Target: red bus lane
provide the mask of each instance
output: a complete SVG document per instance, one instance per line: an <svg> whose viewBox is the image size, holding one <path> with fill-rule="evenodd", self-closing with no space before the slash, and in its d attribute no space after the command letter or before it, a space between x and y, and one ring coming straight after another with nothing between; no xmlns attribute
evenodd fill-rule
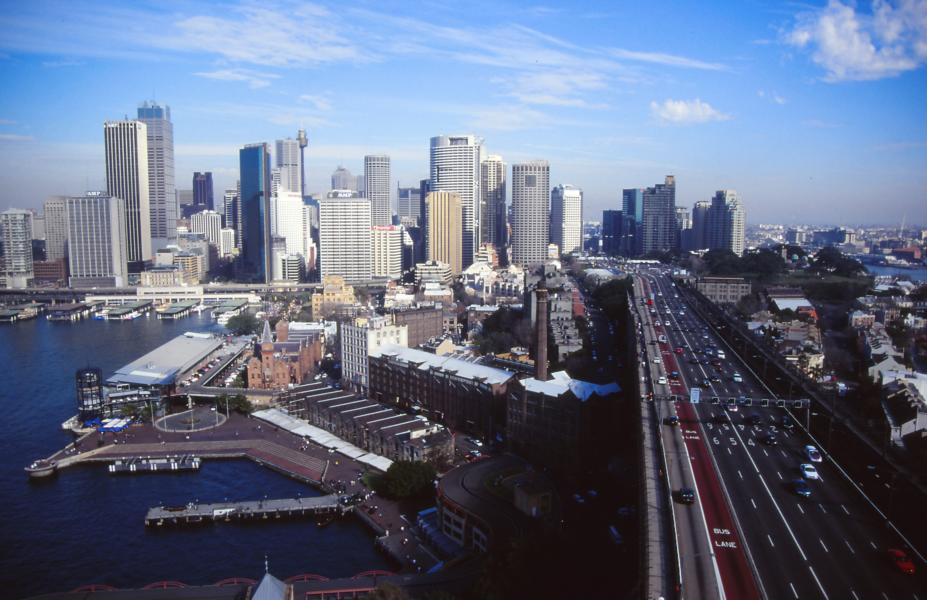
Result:
<svg viewBox="0 0 927 600"><path fill-rule="evenodd" d="M688 391L681 379L671 385L672 393L682 396L682 401L675 402L685 445L689 455L701 506L704 515L726 598L731 599L759 599L760 595L747 560L741 539L722 491L721 483L712 463L706 441L702 439L698 425L698 417L694 408L685 396ZM676 355L667 348L662 354L666 371L679 371Z"/></svg>

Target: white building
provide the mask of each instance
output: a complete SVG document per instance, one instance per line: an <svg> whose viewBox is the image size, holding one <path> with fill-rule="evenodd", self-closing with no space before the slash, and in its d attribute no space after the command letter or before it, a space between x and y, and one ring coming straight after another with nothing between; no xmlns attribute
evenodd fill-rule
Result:
<svg viewBox="0 0 927 600"><path fill-rule="evenodd" d="M279 254L275 254L274 272L273 277L275 281L284 281L299 282L302 278L304 274L304 264L303 257L298 254Z"/></svg>
<svg viewBox="0 0 927 600"><path fill-rule="evenodd" d="M481 163L484 157L483 140L473 135L453 136L442 135L431 138L430 157L430 192L446 191L457 193L460 197L463 218L462 269L472 264L479 244L481 220L480 210L481 198Z"/></svg>
<svg viewBox="0 0 927 600"><path fill-rule="evenodd" d="M510 244L513 263L523 267L528 267L547 261L548 251L550 220L549 209L549 162L542 160L513 164L512 171L512 230Z"/></svg>
<svg viewBox="0 0 927 600"><path fill-rule="evenodd" d="M67 198L62 196L54 196L45 201L43 210L45 219L46 260L51 261L65 259L67 255Z"/></svg>
<svg viewBox="0 0 927 600"><path fill-rule="evenodd" d="M173 131L169 106L161 106L153 102L144 102L137 110L138 120L146 124L147 136L148 174L148 185L150 220L150 230L152 250L156 250L174 242L177 236L177 223L179 212L175 186Z"/></svg>
<svg viewBox="0 0 927 600"><path fill-rule="evenodd" d="M218 212L211 210L205 210L190 216L191 228L191 232L196 233L203 234L208 242L218 248L221 243L221 234L222 228L221 224L222 218Z"/></svg>
<svg viewBox="0 0 927 600"><path fill-rule="evenodd" d="M583 195L582 190L569 184L565 185L562 184L553 188L551 193L550 216L550 242L558 246L561 254L569 254L582 250L582 207Z"/></svg>
<svg viewBox="0 0 927 600"><path fill-rule="evenodd" d="M710 249L727 249L739 256L743 254L745 242L744 241L745 215L743 206L734 190L718 190L712 199L710 208L708 210L706 232L706 247Z"/></svg>
<svg viewBox="0 0 927 600"><path fill-rule="evenodd" d="M402 275L402 257L403 231L401 227L392 225L376 226L371 227L372 247L372 277L385 277L391 279L399 279Z"/></svg>
<svg viewBox="0 0 927 600"><path fill-rule="evenodd" d="M306 245L302 196L298 191L278 190L277 195L272 198L272 235L280 236L286 239L286 253L293 255L304 255L306 251Z"/></svg>
<svg viewBox="0 0 927 600"><path fill-rule="evenodd" d="M371 203L371 223L375 226L387 226L392 224L392 214L390 196L390 157L385 155L366 155L364 159L364 176L366 196Z"/></svg>
<svg viewBox="0 0 927 600"><path fill-rule="evenodd" d="M374 317L358 317L351 323L342 324L340 337L342 365L342 382L344 387L365 396L369 388L368 374L369 370L368 356L385 344L395 344L401 346L408 346L408 325L395 325L386 317L376 316Z"/></svg>
<svg viewBox="0 0 927 600"><path fill-rule="evenodd" d="M233 255L236 247L236 239L235 230L231 228L224 228L220 230L219 253L221 257L227 257Z"/></svg>
<svg viewBox="0 0 927 600"><path fill-rule="evenodd" d="M368 200L349 190L333 190L320 203L320 241L319 256L321 263L321 278L331 275L341 275L349 284L365 282L371 280L371 241L370 204Z"/></svg>
<svg viewBox="0 0 927 600"><path fill-rule="evenodd" d="M0 256L0 277L5 281L5 287L19 289L29 287L34 279L32 254L33 218L32 212L20 209L11 208L0 213L0 248L2 252Z"/></svg>
<svg viewBox="0 0 927 600"><path fill-rule="evenodd" d="M128 262L131 270L140 271L143 262L152 259L152 246L150 197L149 188L149 162L147 124L139 121L113 121L104 123L104 133L107 193L124 201L125 219L124 223Z"/></svg>
<svg viewBox="0 0 927 600"><path fill-rule="evenodd" d="M83 196L67 198L69 282L70 287L121 287L127 284L127 251L124 201L103 192L88 192Z"/></svg>
<svg viewBox="0 0 927 600"><path fill-rule="evenodd" d="M299 146L299 141L291 138L275 141L275 165L279 173L278 193L281 189L302 195L302 175L301 150Z"/></svg>

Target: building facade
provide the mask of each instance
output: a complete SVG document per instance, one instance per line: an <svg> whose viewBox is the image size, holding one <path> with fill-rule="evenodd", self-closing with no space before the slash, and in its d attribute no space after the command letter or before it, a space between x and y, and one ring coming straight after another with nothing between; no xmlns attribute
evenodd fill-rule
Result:
<svg viewBox="0 0 927 600"><path fill-rule="evenodd" d="M211 211L215 210L214 195L213 178L211 172L194 172L193 179L193 205L195 210L201 210L205 209Z"/></svg>
<svg viewBox="0 0 927 600"><path fill-rule="evenodd" d="M368 200L357 193L346 190L333 190L320 203L320 248L321 276L339 275L347 282L352 284L370 281L372 275L371 244L371 225L370 204Z"/></svg>
<svg viewBox="0 0 927 600"><path fill-rule="evenodd" d="M340 336L342 371L342 384L346 388L366 397L369 390L368 365L369 356L385 344L392 344L404 347L408 345L408 328L404 325L394 325L391 319L380 316L358 317L352 322L342 324Z"/></svg>
<svg viewBox="0 0 927 600"><path fill-rule="evenodd" d="M357 302L353 286L347 283L342 275L325 275L322 280L322 289L311 296L312 319L319 321L329 314L337 311L338 307L347 305L352 306Z"/></svg>
<svg viewBox="0 0 927 600"><path fill-rule="evenodd" d="M463 251L463 239L465 235L463 228L463 212L460 196L455 192L430 192L426 198L426 226L428 231L426 236L427 244L426 253L428 261L438 261L449 265L454 276L461 273L464 260Z"/></svg>
<svg viewBox="0 0 927 600"><path fill-rule="evenodd" d="M553 188L551 194L550 217L550 242L557 245L561 254L569 254L582 251L582 236L583 195L582 190L571 185L562 184Z"/></svg>
<svg viewBox="0 0 927 600"><path fill-rule="evenodd" d="M711 301L719 304L726 303L736 303L745 296L749 295L752 291L751 284L743 278L739 277L702 277L697 280L696 285L696 289Z"/></svg>
<svg viewBox="0 0 927 600"><path fill-rule="evenodd" d="M743 206L734 190L718 190L712 200L708 211L706 229L706 242L705 247L709 249L726 249L739 256L743 254L744 242L745 216Z"/></svg>
<svg viewBox="0 0 927 600"><path fill-rule="evenodd" d="M506 165L503 161L501 156L491 155L481 162L481 243L490 243L501 253L507 244L506 176Z"/></svg>
<svg viewBox="0 0 927 600"><path fill-rule="evenodd" d="M153 102L145 102L138 108L137 117L139 121L145 123L147 129L148 183L152 252L176 240L178 212L175 190L175 176L173 130L169 106L161 106Z"/></svg>
<svg viewBox="0 0 927 600"><path fill-rule="evenodd" d="M397 190L397 213L401 220L404 218L414 218L416 226L420 226L424 215L421 211L422 205L421 188L411 187L403 187L399 186Z"/></svg>
<svg viewBox="0 0 927 600"><path fill-rule="evenodd" d="M220 231L219 256L224 258L231 256L235 253L237 241L234 228L222 228Z"/></svg>
<svg viewBox="0 0 927 600"><path fill-rule="evenodd" d="M77 288L102 287L122 287L128 284L127 250L124 201L103 192L89 192L84 195L67 198L69 286Z"/></svg>
<svg viewBox="0 0 927 600"><path fill-rule="evenodd" d="M282 189L296 194L301 198L303 194L302 171L302 151L299 139L286 138L275 142L275 166L279 174L279 183L278 192Z"/></svg>
<svg viewBox="0 0 927 600"><path fill-rule="evenodd" d="M248 389L287 389L290 384L300 384L308 380L317 369L322 357L322 345L320 336L301 336L298 340L290 341L288 337L288 322L282 318L275 327L276 342L271 334L269 322L265 321L262 336L255 355L247 363L247 379Z"/></svg>
<svg viewBox="0 0 927 600"><path fill-rule="evenodd" d="M403 231L401 227L393 225L381 226L374 225L371 229L372 251L372 277L393 279L394 281L402 277Z"/></svg>
<svg viewBox="0 0 927 600"><path fill-rule="evenodd" d="M407 326L407 345L412 348L416 347L434 338L441 336L444 331L444 311L442 306L439 304L395 309L389 312L396 326Z"/></svg>
<svg viewBox="0 0 927 600"><path fill-rule="evenodd" d="M124 221L128 263L130 272L141 272L144 262L153 257L152 243L149 177L149 158L147 125L140 121L111 121L104 123L107 193L111 196L121 199L124 203Z"/></svg>
<svg viewBox="0 0 927 600"><path fill-rule="evenodd" d="M339 165L331 176L331 190L347 190L358 191L358 186L357 177L352 174L350 170L340 165Z"/></svg>
<svg viewBox="0 0 927 600"><path fill-rule="evenodd" d="M481 165L483 158L483 140L473 135L442 136L431 137L430 154L430 175L429 192L456 192L460 200L462 212L462 269L472 264L480 238L481 217L480 213L481 193Z"/></svg>
<svg viewBox="0 0 927 600"><path fill-rule="evenodd" d="M220 214L212 210L207 209L192 215L190 219L192 233L198 233L204 235L206 239L209 243L219 247L221 240L220 238L222 229L222 218Z"/></svg>
<svg viewBox="0 0 927 600"><path fill-rule="evenodd" d="M512 231L510 243L513 263L522 267L543 263L547 260L550 224L549 199L549 165L547 161L540 160L524 163L514 164L512 168Z"/></svg>
<svg viewBox="0 0 927 600"><path fill-rule="evenodd" d="M390 157L386 155L366 155L364 159L364 172L366 197L370 201L371 209L371 224L375 226L387 226L392 224L392 214L390 198Z"/></svg>
<svg viewBox="0 0 927 600"><path fill-rule="evenodd" d="M29 211L13 208L0 212L0 275L5 283L5 287L19 289L31 286L34 279L32 246L33 228L32 224L33 214Z"/></svg>
<svg viewBox="0 0 927 600"><path fill-rule="evenodd" d="M49 198L44 204L43 211L45 218L46 261L55 261L67 258L68 223L67 216L67 198L63 196L55 196Z"/></svg>
<svg viewBox="0 0 927 600"><path fill-rule="evenodd" d="M294 255L305 256L307 243L304 221L303 201L299 192L279 189L277 193L272 199L272 235L283 237L286 241L286 253Z"/></svg>
<svg viewBox="0 0 927 600"><path fill-rule="evenodd" d="M658 184L643 191L642 216L642 253L659 252L669 251L675 249L677 240L677 228L675 198L675 176L667 175L663 184Z"/></svg>
<svg viewBox="0 0 927 600"><path fill-rule="evenodd" d="M271 229L271 191L270 156L266 142L246 146L239 151L240 171L239 200L241 204L241 213L242 223L241 264L244 277L252 281L268 283L272 276Z"/></svg>

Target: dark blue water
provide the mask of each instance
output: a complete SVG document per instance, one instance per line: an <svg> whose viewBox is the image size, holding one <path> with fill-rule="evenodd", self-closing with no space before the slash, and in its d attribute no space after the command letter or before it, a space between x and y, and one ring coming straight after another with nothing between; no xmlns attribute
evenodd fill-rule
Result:
<svg viewBox="0 0 927 600"><path fill-rule="evenodd" d="M221 331L206 315L173 321L144 318L131 322L86 321L75 324L47 322L44 318L0 327L0 366L5 375L0 390L4 442L0 462L0 596L14 598L52 591L66 591L86 583L105 583L119 587L138 587L160 580L179 580L189 584L203 584L234 576L260 578L266 553L273 573L282 578L308 571L331 577L352 575L366 569L389 568L386 559L375 550L371 533L351 517L320 529L310 521L286 520L244 524L225 523L188 528L154 529L144 527L143 518L148 508L161 503L182 504L198 498L202 502L316 495L312 488L244 460L206 461L199 474L110 476L103 465L71 468L46 481L29 481L22 468L36 458L46 456L70 442L70 434L60 430L60 423L76 413L73 376L76 369L88 365L101 367L105 375L185 331Z"/></svg>
<svg viewBox="0 0 927 600"><path fill-rule="evenodd" d="M864 265L870 274L876 276L906 276L915 282L927 282L927 267L922 268L908 269L882 265Z"/></svg>

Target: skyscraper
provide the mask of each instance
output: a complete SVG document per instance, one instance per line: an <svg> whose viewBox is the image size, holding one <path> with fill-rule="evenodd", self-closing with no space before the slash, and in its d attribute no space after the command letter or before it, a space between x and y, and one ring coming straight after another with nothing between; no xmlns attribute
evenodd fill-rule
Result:
<svg viewBox="0 0 927 600"><path fill-rule="evenodd" d="M707 237L708 218L711 202L707 201L697 201L692 210L692 229L691 242L692 248L689 250L698 250L707 248Z"/></svg>
<svg viewBox="0 0 927 600"><path fill-rule="evenodd" d="M634 246L630 249L631 255L637 255L642 253L643 243L643 194L644 190L641 188L631 188L622 190L622 212L625 217L633 220L635 229L633 233L633 238Z"/></svg>
<svg viewBox="0 0 927 600"><path fill-rule="evenodd" d="M718 190L712 200L708 213L706 231L706 247L710 249L727 249L739 256L743 254L744 248L744 238L745 216L743 207L734 190Z"/></svg>
<svg viewBox="0 0 927 600"><path fill-rule="evenodd" d="M64 259L67 255L68 224L67 217L67 198L62 196L54 196L45 201L43 210L45 218L46 236L46 261L52 261Z"/></svg>
<svg viewBox="0 0 927 600"><path fill-rule="evenodd" d="M474 260L480 239L481 165L483 158L483 140L472 135L454 136L441 136L431 137L430 154L430 192L442 191L455 192L460 196L463 217L462 242L462 268L467 268Z"/></svg>
<svg viewBox="0 0 927 600"><path fill-rule="evenodd" d="M213 180L211 172L195 172L193 176L193 205L197 211L205 209L211 210L215 210Z"/></svg>
<svg viewBox="0 0 927 600"><path fill-rule="evenodd" d="M126 229L125 239L127 248L127 259L130 272L141 272L144 262L153 258L152 245L149 176L150 155L148 149L148 136L146 122L125 120L105 122L104 129L107 193L124 201L125 214L124 225ZM172 153L171 155L171 177L173 174ZM161 231L166 236L166 229Z"/></svg>
<svg viewBox="0 0 927 600"><path fill-rule="evenodd" d="M676 247L682 250L689 250L693 243L693 233L691 215L689 209L678 205L675 210L677 232Z"/></svg>
<svg viewBox="0 0 927 600"><path fill-rule="evenodd" d="M371 226L370 203L356 192L348 190L334 190L319 202L321 278L331 275L341 275L348 284L366 282L371 279Z"/></svg>
<svg viewBox="0 0 927 600"><path fill-rule="evenodd" d="M463 214L460 197L456 192L438 192L430 192L426 198L427 248L427 261L438 261L448 264L453 275L458 275L462 272L463 250Z"/></svg>
<svg viewBox="0 0 927 600"><path fill-rule="evenodd" d="M553 188L551 193L550 222L550 241L558 246L561 254L568 254L582 250L582 225L583 199L582 190L571 185L562 184Z"/></svg>
<svg viewBox="0 0 927 600"><path fill-rule="evenodd" d="M241 204L242 266L245 276L255 281L267 283L272 277L271 230L271 213L270 209L271 193L270 155L267 143L249 144L240 150L240 187L239 200Z"/></svg>
<svg viewBox="0 0 927 600"><path fill-rule="evenodd" d="M364 176L366 195L371 205L371 217L373 225L390 225L392 221L392 213L390 199L390 157L385 155L366 155L364 159Z"/></svg>
<svg viewBox="0 0 927 600"><path fill-rule="evenodd" d="M0 270L0 277L5 287L19 289L29 287L34 279L32 248L32 239L33 235L32 222L33 216L31 212L21 209L11 208L0 213Z"/></svg>
<svg viewBox="0 0 927 600"><path fill-rule="evenodd" d="M124 200L102 192L87 192L84 196L67 198L68 237L69 283L71 287L121 287L127 284L127 248Z"/></svg>
<svg viewBox="0 0 927 600"><path fill-rule="evenodd" d="M305 257L306 251L306 245L303 209L303 202L301 194L297 191L281 190L274 199L274 222L272 228L272 234L286 238L286 253L290 255L299 255Z"/></svg>
<svg viewBox="0 0 927 600"><path fill-rule="evenodd" d="M357 178L351 174L350 170L340 165L339 165L331 176L331 190L347 190L358 191L357 183Z"/></svg>
<svg viewBox="0 0 927 600"><path fill-rule="evenodd" d="M222 228L221 221L221 215L213 210L204 210L191 216L190 220L192 233L203 234L208 242L219 248L221 241L221 232Z"/></svg>
<svg viewBox="0 0 927 600"><path fill-rule="evenodd" d="M492 243L499 254L502 254L507 242L506 183L506 166L499 155L491 155L481 162L481 243Z"/></svg>
<svg viewBox="0 0 927 600"><path fill-rule="evenodd" d="M525 267L546 262L548 255L548 249L550 221L549 208L549 162L542 160L516 164L512 165L512 203L513 213L512 232L510 244L512 251L512 261L517 265Z"/></svg>
<svg viewBox="0 0 927 600"><path fill-rule="evenodd" d="M663 184L658 184L643 191L642 214L642 253L669 251L675 249L677 238L677 226L675 210L675 176L667 175Z"/></svg>
<svg viewBox="0 0 927 600"><path fill-rule="evenodd" d="M235 247L241 249L241 206L239 200L239 196L238 185L235 189L226 189L223 196L223 223L225 228L229 228L235 231Z"/></svg>
<svg viewBox="0 0 927 600"><path fill-rule="evenodd" d="M173 129L169 107L159 105L153 101L144 103L138 108L137 119L147 125L147 143L148 161L150 226L152 241L152 250L156 251L175 241L177 237L178 206L176 201L175 186ZM207 207L213 209L211 204Z"/></svg>
<svg viewBox="0 0 927 600"><path fill-rule="evenodd" d="M276 140L275 145L275 165L280 174L280 187L288 191L297 193L301 198L303 194L302 191L303 186L301 181L302 165L302 150L298 139L287 138L282 140Z"/></svg>
<svg viewBox="0 0 927 600"><path fill-rule="evenodd" d="M397 213L401 220L403 217L408 218L414 218L420 226L423 216L421 213L421 195L420 188L410 187L398 187L397 192Z"/></svg>
<svg viewBox="0 0 927 600"><path fill-rule="evenodd" d="M384 277L395 280L399 279L402 274L402 245L403 231L400 226L392 225L381 226L375 225L371 227L372 251L372 277Z"/></svg>
<svg viewBox="0 0 927 600"><path fill-rule="evenodd" d="M604 210L603 214L602 231L602 252L610 256L632 256L635 251L635 241L636 223L632 215L624 215L623 211L613 210Z"/></svg>

